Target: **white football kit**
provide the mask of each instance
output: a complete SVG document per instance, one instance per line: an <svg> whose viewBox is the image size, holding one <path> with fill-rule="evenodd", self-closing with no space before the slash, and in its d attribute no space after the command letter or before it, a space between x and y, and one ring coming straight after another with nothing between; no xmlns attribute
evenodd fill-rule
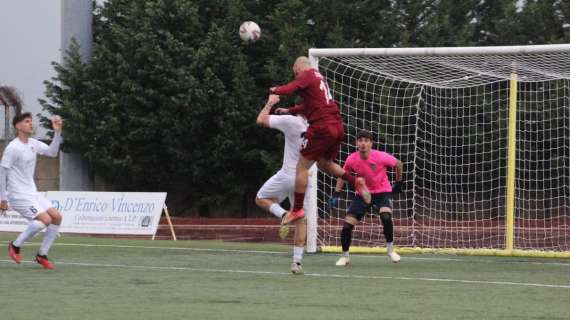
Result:
<svg viewBox="0 0 570 320"><path fill-rule="evenodd" d="M295 176L297 163L299 159L301 147L303 140L303 136L308 127L307 121L303 118L299 116L285 115L269 115L269 127L276 129L284 133L285 139L283 162L282 168L275 174L265 182L258 192L257 197L261 199L274 199L279 203L288 197L291 206L294 202ZM307 200L307 192L304 199ZM307 189L310 189L310 183Z"/></svg>
<svg viewBox="0 0 570 320"><path fill-rule="evenodd" d="M18 138L13 139L4 150L0 164L7 175L6 184L6 197L10 207L22 215L25 219L32 220L40 213L45 212L53 205L43 195L37 192L37 188L34 179L34 174L36 166L37 154L53 157L57 156L61 139L61 135L56 133L52 142L49 146L42 142L32 138L29 138L27 143L24 143Z"/></svg>

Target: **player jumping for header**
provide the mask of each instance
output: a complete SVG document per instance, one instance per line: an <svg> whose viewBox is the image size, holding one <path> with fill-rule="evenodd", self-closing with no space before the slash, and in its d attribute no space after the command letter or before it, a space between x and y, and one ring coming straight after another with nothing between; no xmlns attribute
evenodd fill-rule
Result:
<svg viewBox="0 0 570 320"><path fill-rule="evenodd" d="M282 226L305 216L303 208L305 193L308 182L309 169L316 162L320 169L336 177L346 180L356 188L366 203L370 203L371 197L366 186L364 179L355 177L347 173L334 161L337 157L341 144L344 138L344 128L339 109L332 97L325 79L316 69L312 68L307 57L302 56L297 58L293 66L294 80L287 84L271 88L269 93L273 94L290 96L297 92L303 100L303 104L290 108L277 108L276 113L297 115L302 113L310 125L304 137L300 157L296 167L296 172L294 200L294 207L283 217Z"/></svg>

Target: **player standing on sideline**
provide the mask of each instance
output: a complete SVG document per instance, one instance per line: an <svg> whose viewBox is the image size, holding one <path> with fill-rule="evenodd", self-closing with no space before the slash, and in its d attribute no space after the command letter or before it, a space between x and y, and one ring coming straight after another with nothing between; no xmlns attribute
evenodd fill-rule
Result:
<svg viewBox="0 0 570 320"><path fill-rule="evenodd" d="M271 94L284 95L290 96L298 91L304 103L288 109L278 108L275 113L296 115L303 114L308 121L309 127L304 137L300 157L296 167L295 192L294 206L282 220L282 226L304 217L304 199L308 181L309 168L316 162L320 169L338 178L342 178L347 181L357 189L366 203L370 203L371 197L367 189L364 179L355 177L345 172L339 165L334 162L337 156L344 137L344 128L339 109L332 97L326 80L318 71L311 67L308 57L301 56L297 58L292 68L296 78L289 83L282 86L272 87L270 90Z"/></svg>
<svg viewBox="0 0 570 320"><path fill-rule="evenodd" d="M307 122L302 116L280 115L270 115L271 108L279 101L279 96L275 95L270 95L267 102L259 114L256 121L258 125L265 127L273 128L283 132L285 139L283 162L282 168L262 185L258 193L255 201L258 206L270 212L278 218L282 220L287 211L279 205L285 198L289 198L291 204L293 201L293 195L295 188L295 173L303 138L308 126ZM306 241L306 218L295 220L295 229L293 253L293 262L291 266L291 272L294 274L303 274L302 263L304 248ZM280 235L283 239L288 232L288 228L281 228Z"/></svg>
<svg viewBox="0 0 570 320"><path fill-rule="evenodd" d="M370 207L375 206L379 211L383 227L383 231L387 244L387 253L392 262L400 262L400 256L395 252L393 240L392 203L391 194L401 192L403 163L388 153L372 149L372 135L368 132L362 131L357 134L357 143L358 151L349 155L343 168L348 172L353 172L364 178L372 196L371 204L366 204L358 192L354 197L348 210L341 233L342 255L335 265L344 266L349 265L349 250L352 238L353 229L359 222ZM336 184L335 191L329 201L329 205L332 209L338 206L339 198L344 185L343 179L339 178ZM387 174L387 168L395 168L395 182L393 188L390 184Z"/></svg>
<svg viewBox="0 0 570 320"><path fill-rule="evenodd" d="M0 211L8 210L8 204L22 216L30 221L27 228L18 236L16 240L9 243L8 250L9 255L17 264L21 263L20 249L25 242L42 230L47 227L41 246L34 260L47 269L53 269L54 265L47 259L47 254L57 235L62 219L60 212L52 206L51 202L38 192L33 178L36 165L37 154L53 157L57 157L61 140L62 119L56 115L52 119L52 126L55 133L52 142L49 146L42 142L32 138L33 130L32 115L28 112L14 116L13 125L16 130L17 137L9 143L4 152L0 164Z"/></svg>

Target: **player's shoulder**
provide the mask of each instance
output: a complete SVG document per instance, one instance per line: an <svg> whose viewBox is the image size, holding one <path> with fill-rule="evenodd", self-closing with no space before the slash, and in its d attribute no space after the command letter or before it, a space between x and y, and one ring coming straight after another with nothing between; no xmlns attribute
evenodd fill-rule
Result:
<svg viewBox="0 0 570 320"><path fill-rule="evenodd" d="M387 154L386 152L374 149L373 148L370 152L371 155L376 156L383 156Z"/></svg>
<svg viewBox="0 0 570 320"><path fill-rule="evenodd" d="M18 149L23 145L18 138L14 138L16 139L11 140L6 147L5 150Z"/></svg>
<svg viewBox="0 0 570 320"><path fill-rule="evenodd" d="M293 118L289 120L289 121L297 127L301 127L304 131L308 126L308 124L307 120L300 116L289 116Z"/></svg>
<svg viewBox="0 0 570 320"><path fill-rule="evenodd" d="M396 159L393 155L385 151L373 150L372 155L372 157L378 161L384 162L387 161L391 162L394 159Z"/></svg>
<svg viewBox="0 0 570 320"><path fill-rule="evenodd" d="M33 138L29 138L28 143L29 143L34 146L36 146L42 143L40 140Z"/></svg>
<svg viewBox="0 0 570 320"><path fill-rule="evenodd" d="M289 115L271 115L270 118L270 123L279 124L284 125L288 127L308 127L306 120L299 116Z"/></svg>
<svg viewBox="0 0 570 320"><path fill-rule="evenodd" d="M346 160L346 162L350 162L357 161L360 159L360 156L358 151L357 151L355 152L354 152L350 154L349 155Z"/></svg>

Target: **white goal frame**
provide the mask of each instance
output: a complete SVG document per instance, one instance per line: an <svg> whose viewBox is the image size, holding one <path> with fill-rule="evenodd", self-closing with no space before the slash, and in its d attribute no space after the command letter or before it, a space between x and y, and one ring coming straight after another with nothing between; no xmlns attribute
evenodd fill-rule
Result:
<svg viewBox="0 0 570 320"><path fill-rule="evenodd" d="M545 53L570 52L570 44L558 44L553 45L509 46L483 47L444 47L422 48L357 48L309 49L309 57L312 67L319 70L319 59L327 57L368 56L446 56L495 55L536 54ZM516 143L516 88L517 83L516 72L516 65L513 65L513 73L510 83L511 92L514 90L515 100L510 102L509 117L509 134L508 158L506 214L507 220L507 237L505 250L492 250L491 255L522 255L526 256L531 255L565 257L570 257L570 252L557 252L544 255L542 251L537 254L533 254L528 251L522 252L513 249L513 228L515 177ZM317 174L312 174L311 178L314 186L309 192L310 196L307 206L308 235L307 240L307 252L315 252L319 251L318 236L318 224ZM468 249L466 254L473 254L473 250ZM460 249L453 253L463 253ZM481 254L490 254L483 250Z"/></svg>

